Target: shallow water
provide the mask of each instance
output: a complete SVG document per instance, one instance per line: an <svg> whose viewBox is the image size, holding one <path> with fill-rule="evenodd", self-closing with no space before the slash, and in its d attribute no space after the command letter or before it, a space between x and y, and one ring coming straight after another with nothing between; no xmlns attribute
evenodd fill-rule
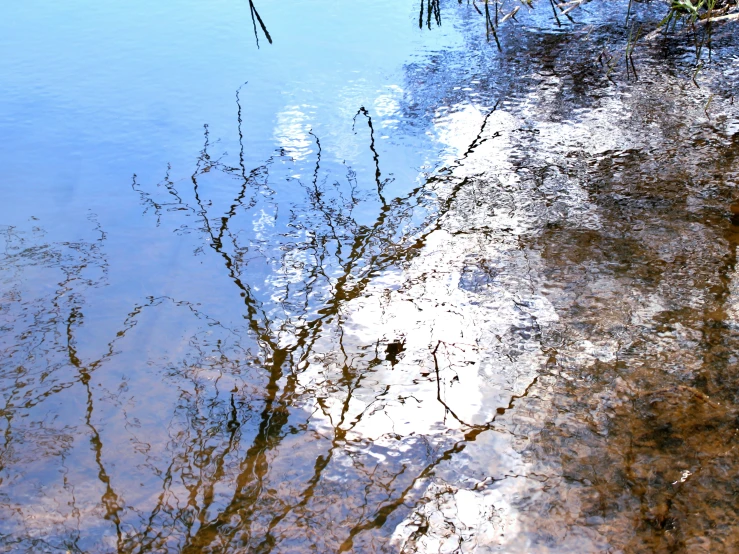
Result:
<svg viewBox="0 0 739 554"><path fill-rule="evenodd" d="M0 133L2 253L0 259L0 550L10 552L731 552L737 550L739 290L736 282L739 128L735 103L739 54L732 27L715 29L710 58L697 75L690 41L658 40L636 46L633 67L624 63L626 5L592 2L557 24L546 3L501 25L499 53L472 5L440 4L441 26L412 4L339 5L319 0L255 5L274 43L252 22L248 3L93 4L82 0L61 5L37 2L9 6L0 25ZM651 29L663 13L657 4L634 4L633 19Z"/></svg>

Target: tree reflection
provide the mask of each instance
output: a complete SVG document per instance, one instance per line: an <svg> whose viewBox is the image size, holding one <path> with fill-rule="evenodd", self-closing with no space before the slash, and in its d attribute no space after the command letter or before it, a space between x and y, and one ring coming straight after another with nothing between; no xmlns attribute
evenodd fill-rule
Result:
<svg viewBox="0 0 739 554"><path fill-rule="evenodd" d="M259 48L259 34L257 28L257 21L261 29L270 44L272 44L272 39L261 17L256 9L254 5L253 0L249 0L249 4L251 19L252 19L253 29L257 46Z"/></svg>
<svg viewBox="0 0 739 554"><path fill-rule="evenodd" d="M258 356L267 371L260 413L248 446L228 475L224 469L245 427L233 423L229 440L209 453L210 478L194 485L188 506L169 514L168 520L126 539L129 547L150 542L153 529L172 528L176 521L189 521L183 552L250 547L256 551L268 551L276 544L275 528L292 513L297 518L293 525L306 526L312 517L307 507L323 484L323 474L345 444L345 435L362 417L347 421L353 392L381 361L377 350L369 360L355 359L343 349L342 313L345 305L362 294L369 281L383 270L415 257L429 233L438 228L430 214L418 218L431 197L420 185L406 195L387 202L382 192L388 180L382 179L371 114L361 107L356 116L366 117L375 171L373 188L364 188L349 168L344 183L330 182L321 173L321 142L315 134L315 164L310 181L296 180L304 196L297 201L292 187L290 202L280 198L281 192L271 184L295 162L283 151L278 152L263 165L250 171L245 168L240 101L237 93L240 145L239 165L234 168L211 156L209 134L206 126L204 146L188 184L175 184L167 174L160 187L167 193L162 198L143 188L135 179L133 185L146 209L154 213L159 225L167 213L191 218L178 228L179 232L200 232L243 299L247 326L260 351ZM303 490L290 490L291 500L276 497L266 481L286 438L295 432L295 409L314 397L316 390L300 390L299 377L315 357L324 334L337 341L337 362L341 369L338 382L312 382L312 387L342 387L346 399L323 452L314 453L313 474L306 478ZM237 191L224 213L215 213L200 180L217 172L234 180ZM376 488L392 496L396 479L405 472L405 467L364 469L362 462L354 461L367 493ZM267 239L249 226L249 215L270 211L274 231ZM230 498L215 505L212 491L224 480L232 491ZM256 287L249 281L260 274L254 267L265 266L271 271L264 284ZM442 213L452 205L454 192L442 205ZM376 215L362 224L372 206L376 206ZM159 505L156 510L160 517L170 508ZM371 499L365 498L366 510L373 511ZM308 433L308 420L299 428ZM201 455L194 450L185 457ZM348 505L339 510L352 512ZM352 494L362 494L352 486Z"/></svg>
<svg viewBox="0 0 739 554"><path fill-rule="evenodd" d="M419 28L423 29L424 23L424 14L425 16L425 22L428 29L431 29L431 22L433 18L437 26L441 26L440 0L421 0L419 14Z"/></svg>
<svg viewBox="0 0 739 554"><path fill-rule="evenodd" d="M389 198L370 112L360 107L354 119L354 133L368 146L373 168L367 181L346 165L343 180L335 180L324 167L322 141L315 133L312 168L280 149L257 168L246 167L240 99L236 93L239 157L234 166L214 154L208 126L191 176L175 180L170 167L158 187L144 187L134 175L132 186L155 225L196 239L195 259L204 259L228 279L240 301L244 326L226 326L196 303L167 296L148 297L132 307L107 339L90 339L86 305L107 283L108 263L104 248L107 237L93 217L90 230L99 237L75 243L45 244L40 228L27 237L8 227L3 268L16 272L10 283L31 266L62 276L54 293L25 301L15 298L12 287L3 300L3 410L5 443L0 451L0 468L6 480L0 494L1 511L10 515L0 529L3 546L37 549L38 525L49 538L48 547L80 551L93 548L122 552L181 551L266 551L298 540L330 550L350 550L363 531L380 527L398 510L406 510L437 465L465 449L465 444L495 424L471 425L462 440L442 437L434 448L426 437L409 437L403 459L388 458L389 448L351 433L362 421L384 411L391 385L375 383L378 370L395 367L403 351L381 336L372 344L358 344L345 325L350 307L385 270L402 267L417 257L469 180L451 177L447 168L401 196ZM70 506L48 512L53 521L31 524L43 510L44 494L9 491L7 483L53 483L39 472L58 455L70 466L61 489L45 494ZM154 332L153 321L171 312L176 323L161 323L170 338L186 331L183 344L170 353L170 343L138 352L136 328ZM463 160L483 142L487 117ZM66 413L58 425L43 422L46 413ZM30 449L20 444L33 431L38 448ZM29 494L35 501L22 503L15 494ZM36 358L40 353L49 361L43 369ZM151 405L141 404L152 393L156 394ZM443 182L443 197L432 191ZM226 200L216 192L230 190Z"/></svg>

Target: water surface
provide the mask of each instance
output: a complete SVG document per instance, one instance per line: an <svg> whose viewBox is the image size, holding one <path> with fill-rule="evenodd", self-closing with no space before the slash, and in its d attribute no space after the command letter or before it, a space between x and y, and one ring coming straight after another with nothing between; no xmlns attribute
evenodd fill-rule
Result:
<svg viewBox="0 0 739 554"><path fill-rule="evenodd" d="M593 2L558 25L546 4L501 25L499 53L472 6L441 3L439 26L415 5L393 2L346 6L314 1L255 4L272 40L253 30L249 3L183 1L167 5L34 2L9 6L0 27L2 205L0 413L0 548L8 552L731 552L737 548L737 387L736 194L738 141L736 41L730 27L714 29L711 57L693 81L696 54L682 38L640 44L627 73L625 6ZM661 17L661 6L640 3L631 16L649 28Z"/></svg>

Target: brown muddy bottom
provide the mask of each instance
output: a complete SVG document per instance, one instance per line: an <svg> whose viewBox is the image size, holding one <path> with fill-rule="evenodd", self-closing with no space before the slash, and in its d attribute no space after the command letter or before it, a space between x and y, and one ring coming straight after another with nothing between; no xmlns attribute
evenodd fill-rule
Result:
<svg viewBox="0 0 739 554"><path fill-rule="evenodd" d="M85 325L85 314L99 303L109 271L105 232L90 215L90 235L79 242L53 242L41 227L6 228L2 280L2 446L0 452L0 546L7 552L727 552L739 551L739 357L739 287L737 283L739 128L733 96L738 78L732 32L716 33L712 60L693 84L690 53L658 41L636 55L638 78L597 58L625 36L621 11L599 25L549 30L523 26L499 62L460 72L454 59L408 70L416 92L401 107L407 117L427 117L429 129L444 147L439 163L399 196L382 172L370 112L358 110L354 123L368 137L375 170L368 181L350 171L341 180L323 176L321 137L312 134L302 153L279 151L259 168L246 167L242 156L218 157L208 135L192 176L168 175L159 185L132 182L151 227L179 237L189 265L177 269L202 286L197 302L179 294L142 297L108 337L105 325ZM154 240L131 257L169 257Z"/></svg>

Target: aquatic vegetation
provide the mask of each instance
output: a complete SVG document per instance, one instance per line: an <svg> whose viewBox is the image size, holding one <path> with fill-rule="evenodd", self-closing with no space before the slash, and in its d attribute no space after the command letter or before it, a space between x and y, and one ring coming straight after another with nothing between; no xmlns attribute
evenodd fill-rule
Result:
<svg viewBox="0 0 739 554"><path fill-rule="evenodd" d="M659 30L663 30L665 34L678 32L678 26L689 28L693 35L692 39L695 45L697 63L701 60L702 50L705 45L710 43L710 35L713 24L739 21L739 4L734 0L673 0L666 4L667 13L659 22L648 22L648 26L657 27L649 33L634 32L634 26L630 28L625 47L627 71L632 71L636 77L636 71L632 55L635 44L642 38L652 40L658 36ZM520 5L510 5L510 0L484 0L484 14L475 0L467 2L480 16L484 17L487 40L493 39L498 49L502 50L501 42L499 37L501 25L510 19L516 21L516 16L522 4L530 10L543 9L541 1L535 3L530 0L520 0ZM579 0L564 2L549 0L553 18L558 26L562 26L561 16L573 24L576 23L571 14L591 0ZM626 12L626 25L634 17L634 0L629 0ZM461 6L463 0L457 0ZM703 28L700 32L697 25ZM440 24L440 16L436 22Z"/></svg>

